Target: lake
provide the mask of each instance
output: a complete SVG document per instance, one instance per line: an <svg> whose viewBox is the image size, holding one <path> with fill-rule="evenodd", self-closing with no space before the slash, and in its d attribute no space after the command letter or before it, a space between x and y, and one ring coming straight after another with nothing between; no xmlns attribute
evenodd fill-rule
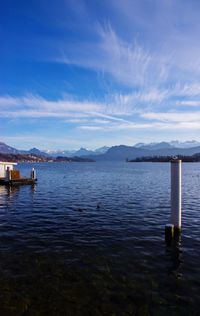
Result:
<svg viewBox="0 0 200 316"><path fill-rule="evenodd" d="M0 185L0 315L121 315L199 315L200 311L199 295L200 281L200 163L183 163L183 197L182 232L181 237L170 246L165 245L164 234L165 223L169 223L170 209L170 164L164 163L97 162L95 163L22 163L18 165L23 175L29 175L32 166L37 170L38 182L35 186L4 187Z"/></svg>

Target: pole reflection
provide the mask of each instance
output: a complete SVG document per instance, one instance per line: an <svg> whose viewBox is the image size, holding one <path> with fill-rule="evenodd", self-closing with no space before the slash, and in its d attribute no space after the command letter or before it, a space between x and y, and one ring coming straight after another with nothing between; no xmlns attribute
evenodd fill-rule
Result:
<svg viewBox="0 0 200 316"><path fill-rule="evenodd" d="M169 260L168 259L169 264L168 269L168 274L170 275L172 274L178 278L182 277L181 276L180 270L183 262L183 255L181 245L181 236L180 234L176 236L170 241L171 242L166 243L166 254Z"/></svg>

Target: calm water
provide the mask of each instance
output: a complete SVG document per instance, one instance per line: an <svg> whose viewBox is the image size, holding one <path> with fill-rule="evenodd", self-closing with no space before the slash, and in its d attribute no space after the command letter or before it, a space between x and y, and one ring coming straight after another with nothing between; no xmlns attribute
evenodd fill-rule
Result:
<svg viewBox="0 0 200 316"><path fill-rule="evenodd" d="M74 163L20 164L20 169L25 176L32 167L36 168L39 181L35 187L24 186L7 189L3 186L0 187L0 315L134 315L200 315L200 309L200 193L200 163L183 164L183 229L181 238L168 247L164 241L164 226L169 222L170 206L170 164L153 163Z"/></svg>

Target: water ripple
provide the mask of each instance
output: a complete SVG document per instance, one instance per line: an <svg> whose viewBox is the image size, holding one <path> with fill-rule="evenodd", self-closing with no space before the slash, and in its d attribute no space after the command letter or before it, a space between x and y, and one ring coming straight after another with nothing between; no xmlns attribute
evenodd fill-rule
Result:
<svg viewBox="0 0 200 316"><path fill-rule="evenodd" d="M198 315L199 308L200 263L199 255L200 243L200 217L199 208L200 202L199 189L200 185L199 164L183 164L183 229L181 238L175 241L170 247L164 244L164 225L169 222L170 208L170 164L132 163L74 163L20 164L21 172L27 173L32 166L36 168L39 180L36 186L11 187L10 189L0 186L0 315L146 315Z"/></svg>

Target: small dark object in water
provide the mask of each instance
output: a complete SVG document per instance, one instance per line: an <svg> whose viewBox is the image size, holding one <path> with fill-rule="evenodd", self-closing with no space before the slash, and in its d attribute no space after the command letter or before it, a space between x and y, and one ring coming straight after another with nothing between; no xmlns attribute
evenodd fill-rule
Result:
<svg viewBox="0 0 200 316"><path fill-rule="evenodd" d="M77 211L82 212L83 210L84 209L78 208Z"/></svg>
<svg viewBox="0 0 200 316"><path fill-rule="evenodd" d="M97 209L99 209L101 205L101 202L97 203Z"/></svg>

